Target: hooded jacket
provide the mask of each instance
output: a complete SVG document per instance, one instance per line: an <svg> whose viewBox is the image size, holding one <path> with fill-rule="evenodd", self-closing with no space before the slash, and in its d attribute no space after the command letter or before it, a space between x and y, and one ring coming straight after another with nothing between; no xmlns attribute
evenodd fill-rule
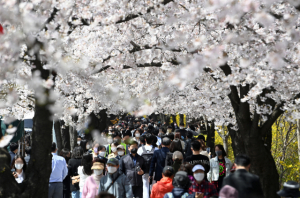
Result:
<svg viewBox="0 0 300 198"><path fill-rule="evenodd" d="M155 184L153 185L151 193L151 197L149 198L163 198L165 194L172 191L173 190L172 179L168 177L163 177L162 179Z"/></svg>

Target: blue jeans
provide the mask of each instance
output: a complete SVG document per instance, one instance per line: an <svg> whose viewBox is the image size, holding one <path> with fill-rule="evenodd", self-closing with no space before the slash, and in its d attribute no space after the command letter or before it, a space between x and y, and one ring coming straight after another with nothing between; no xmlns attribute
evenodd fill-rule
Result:
<svg viewBox="0 0 300 198"><path fill-rule="evenodd" d="M49 183L49 185L48 198L62 198L63 196L63 184L62 182L60 183Z"/></svg>
<svg viewBox="0 0 300 198"><path fill-rule="evenodd" d="M79 190L77 191L72 191L71 194L72 198L80 198L81 197L80 194Z"/></svg>
<svg viewBox="0 0 300 198"><path fill-rule="evenodd" d="M82 198L82 192L80 192L80 198Z"/></svg>

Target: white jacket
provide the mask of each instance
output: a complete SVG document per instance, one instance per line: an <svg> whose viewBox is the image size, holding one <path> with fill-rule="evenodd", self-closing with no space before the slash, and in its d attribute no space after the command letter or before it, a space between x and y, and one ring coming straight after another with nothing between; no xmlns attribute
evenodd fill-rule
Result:
<svg viewBox="0 0 300 198"><path fill-rule="evenodd" d="M210 160L210 170L207 175L208 182L209 181L218 181L219 177L219 164L218 157L215 157ZM226 157L224 157L225 161L226 171L226 175L227 177L230 173L231 167L232 169L233 163Z"/></svg>

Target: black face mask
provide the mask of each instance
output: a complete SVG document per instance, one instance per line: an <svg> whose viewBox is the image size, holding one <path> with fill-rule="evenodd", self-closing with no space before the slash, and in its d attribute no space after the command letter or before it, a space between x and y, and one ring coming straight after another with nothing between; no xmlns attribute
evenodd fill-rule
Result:
<svg viewBox="0 0 300 198"><path fill-rule="evenodd" d="M137 152L137 148L133 148L132 150L131 148L131 153L134 154L138 153Z"/></svg>

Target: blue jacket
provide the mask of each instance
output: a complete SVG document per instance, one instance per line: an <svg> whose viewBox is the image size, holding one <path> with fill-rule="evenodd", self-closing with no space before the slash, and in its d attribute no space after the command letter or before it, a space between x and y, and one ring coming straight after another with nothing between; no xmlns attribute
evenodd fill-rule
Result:
<svg viewBox="0 0 300 198"><path fill-rule="evenodd" d="M154 152L151 163L149 172L149 176L153 176L153 172L155 172L155 175L154 180L159 181L162 177L162 173L164 166L165 168L165 163L166 155L169 151L169 148L165 147L163 147L159 150L154 151ZM155 166L156 164L156 168Z"/></svg>

